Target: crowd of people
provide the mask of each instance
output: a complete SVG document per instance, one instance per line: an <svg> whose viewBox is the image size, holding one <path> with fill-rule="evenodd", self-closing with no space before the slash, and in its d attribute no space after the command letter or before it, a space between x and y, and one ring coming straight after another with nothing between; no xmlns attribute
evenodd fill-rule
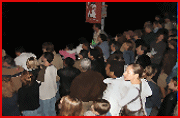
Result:
<svg viewBox="0 0 180 118"><path fill-rule="evenodd" d="M177 91L178 93L177 76L177 70L178 66L177 59L177 27L176 23L177 19L172 15L166 13L162 19L158 14L153 22L149 21L145 22L142 31L141 29L125 31L121 34L119 33L113 38L101 30L101 24L93 24L94 33L93 36L93 42L89 42L84 38L79 38L80 44L75 48L73 48L73 44L68 44L64 50L59 50L58 54L54 49L54 45L50 42L43 42L42 47L43 55L38 60L35 54L26 51L22 46L15 49L16 58L14 59L3 50L2 51L2 115L5 116L150 116L152 109L154 108L158 110L157 116L177 116L178 110Z"/></svg>

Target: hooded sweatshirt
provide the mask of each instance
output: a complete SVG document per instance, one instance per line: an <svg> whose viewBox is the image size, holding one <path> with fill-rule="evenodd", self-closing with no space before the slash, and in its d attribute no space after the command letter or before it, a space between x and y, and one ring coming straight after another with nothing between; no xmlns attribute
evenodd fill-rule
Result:
<svg viewBox="0 0 180 118"><path fill-rule="evenodd" d="M131 82L130 81L126 81L124 80L124 76L121 77L116 79L108 78L103 81L103 82L107 84L107 88L104 92L103 95L103 99L105 99L109 101L111 105L110 112L112 115L113 116L119 116L119 113L122 107L124 106L139 95L140 85L138 84L131 84ZM141 79L142 85L141 99L142 99L143 108L146 115L145 107L146 97L151 96L152 94L152 92L149 86L147 81L145 79ZM137 98L136 100L127 105L127 108L132 111L136 111L140 109L141 107L141 105L140 98Z"/></svg>

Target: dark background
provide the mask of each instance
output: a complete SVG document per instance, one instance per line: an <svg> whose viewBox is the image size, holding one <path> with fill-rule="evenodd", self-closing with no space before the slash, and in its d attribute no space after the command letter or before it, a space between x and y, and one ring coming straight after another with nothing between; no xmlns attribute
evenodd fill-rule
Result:
<svg viewBox="0 0 180 118"><path fill-rule="evenodd" d="M86 3L79 3L81 2L73 3L43 3L39 2L33 3L2 3L2 46L10 56L15 57L14 51L15 47L19 46L23 46L27 52L31 52L35 53L38 57L42 55L41 47L42 43L48 41L54 43L56 52L66 47L64 46L69 43L74 43L75 46L79 44L78 40L80 37L84 37L90 42L93 36L93 31L92 26L94 25L85 22ZM154 21L155 15L160 15L163 17L164 12L171 12L177 15L177 3L148 3L150 2L142 3L134 3L130 2L124 3L113 3L105 2L108 6L107 11L107 18L105 18L105 32L113 37L118 33L122 33L127 30L143 29L144 22L149 21Z"/></svg>

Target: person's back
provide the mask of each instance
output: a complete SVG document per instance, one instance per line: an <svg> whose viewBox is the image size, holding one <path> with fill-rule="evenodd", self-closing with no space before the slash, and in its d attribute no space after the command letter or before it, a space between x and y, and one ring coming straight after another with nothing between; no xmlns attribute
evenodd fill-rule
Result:
<svg viewBox="0 0 180 118"><path fill-rule="evenodd" d="M98 45L102 50L103 54L106 60L107 59L108 59L110 55L109 50L109 46L107 41L103 41L100 45Z"/></svg>
<svg viewBox="0 0 180 118"><path fill-rule="evenodd" d="M64 68L59 70L58 71L57 73L60 78L60 88L59 86L60 95L61 97L66 95L69 94L69 90L71 85L71 83L75 77L79 75L81 73L80 70L74 67L66 67L68 68Z"/></svg>
<svg viewBox="0 0 180 118"><path fill-rule="evenodd" d="M97 98L101 96L106 87L106 86L103 82L104 77L99 73L95 71L89 70L87 72L83 72L73 80L70 88L70 95L71 97L75 97L82 100L84 102L92 101L97 99Z"/></svg>

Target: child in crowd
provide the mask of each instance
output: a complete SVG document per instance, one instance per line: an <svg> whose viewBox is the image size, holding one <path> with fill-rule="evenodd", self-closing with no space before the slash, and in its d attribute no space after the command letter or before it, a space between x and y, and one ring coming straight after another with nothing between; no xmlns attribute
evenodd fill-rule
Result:
<svg viewBox="0 0 180 118"><path fill-rule="evenodd" d="M94 101L91 107L91 110L88 111L84 113L84 116L111 116L111 114L109 112L110 108L110 104L107 100L103 99L99 99L95 101Z"/></svg>

